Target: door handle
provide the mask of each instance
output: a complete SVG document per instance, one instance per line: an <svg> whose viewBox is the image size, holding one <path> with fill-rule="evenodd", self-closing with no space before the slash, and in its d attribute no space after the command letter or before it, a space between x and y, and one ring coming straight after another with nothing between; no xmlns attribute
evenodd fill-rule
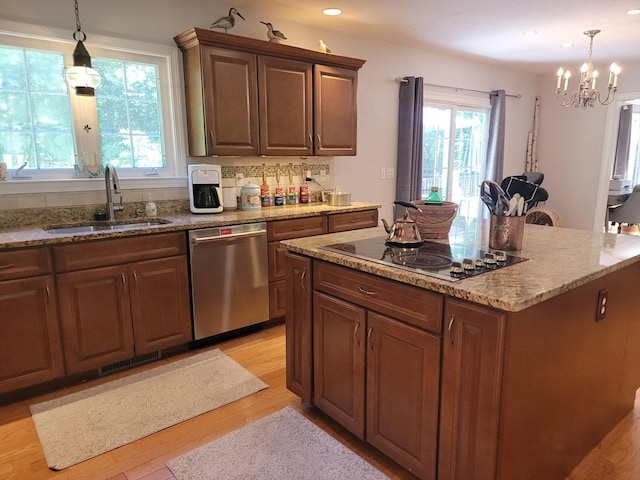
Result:
<svg viewBox="0 0 640 480"><path fill-rule="evenodd" d="M356 323L353 334L354 334L354 338L357 346L360 347L360 341L357 336L357 332L359 329L360 325L360 321L358 320Z"/></svg>
<svg viewBox="0 0 640 480"><path fill-rule="evenodd" d="M453 347L454 345L454 343L452 335L452 329L454 324L455 318L455 314L452 314L448 325L448 335L450 346Z"/></svg>
<svg viewBox="0 0 640 480"><path fill-rule="evenodd" d="M367 334L367 343L371 351L373 351L373 346L371 340L371 336L373 328L372 326L369 326Z"/></svg>
<svg viewBox="0 0 640 480"><path fill-rule="evenodd" d="M305 283L305 279L307 271L306 267L305 267L302 272L300 277L301 287L306 293L307 289Z"/></svg>

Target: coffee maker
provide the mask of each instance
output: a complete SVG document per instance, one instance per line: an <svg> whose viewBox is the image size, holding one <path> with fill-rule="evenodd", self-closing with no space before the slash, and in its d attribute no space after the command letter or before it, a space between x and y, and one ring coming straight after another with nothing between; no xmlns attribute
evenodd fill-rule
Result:
<svg viewBox="0 0 640 480"><path fill-rule="evenodd" d="M188 165L188 176L190 207L191 213L219 213L223 211L223 201L221 185L222 178L220 165L198 164Z"/></svg>

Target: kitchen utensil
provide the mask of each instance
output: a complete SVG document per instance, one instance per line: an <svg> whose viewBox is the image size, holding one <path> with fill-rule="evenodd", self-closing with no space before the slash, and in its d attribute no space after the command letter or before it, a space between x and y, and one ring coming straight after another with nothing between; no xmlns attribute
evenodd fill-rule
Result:
<svg viewBox="0 0 640 480"><path fill-rule="evenodd" d="M522 216L524 212L524 198L520 196L519 195L517 206L517 214L518 216Z"/></svg>
<svg viewBox="0 0 640 480"><path fill-rule="evenodd" d="M505 215L510 216L514 216L517 209L518 199L518 197L514 196L509 201L508 208L506 212L505 211Z"/></svg>
<svg viewBox="0 0 640 480"><path fill-rule="evenodd" d="M394 222L391 227L383 218L382 220L385 229L389 235L385 242L391 246L411 247L420 246L423 242L416 220L417 214L421 212L420 208L410 202L398 201L393 202L394 216Z"/></svg>
<svg viewBox="0 0 640 480"><path fill-rule="evenodd" d="M507 194L497 182L490 180L484 180L482 183L482 191L484 192L488 189L489 193L494 205L492 212L495 215L504 215L508 208L510 196Z"/></svg>

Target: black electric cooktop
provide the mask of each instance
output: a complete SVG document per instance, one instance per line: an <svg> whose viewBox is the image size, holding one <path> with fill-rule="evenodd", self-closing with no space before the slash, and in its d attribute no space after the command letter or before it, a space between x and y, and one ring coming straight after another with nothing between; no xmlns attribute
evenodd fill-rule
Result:
<svg viewBox="0 0 640 480"><path fill-rule="evenodd" d="M502 251L487 251L471 246L452 246L448 244L428 241L424 241L422 245L418 247L408 248L386 244L386 237L372 238L328 245L319 248L403 269L454 282L510 266L528 260L524 257L514 256Z"/></svg>

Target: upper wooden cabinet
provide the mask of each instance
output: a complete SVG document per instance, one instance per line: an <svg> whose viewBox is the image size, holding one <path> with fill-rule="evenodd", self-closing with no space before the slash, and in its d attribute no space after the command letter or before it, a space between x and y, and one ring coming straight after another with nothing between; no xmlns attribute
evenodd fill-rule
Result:
<svg viewBox="0 0 640 480"><path fill-rule="evenodd" d="M364 60L335 55L202 29L193 28L173 38L183 53L189 145L190 156L223 155L272 155L276 156L325 155L356 155L357 105L357 71L364 64Z"/></svg>

